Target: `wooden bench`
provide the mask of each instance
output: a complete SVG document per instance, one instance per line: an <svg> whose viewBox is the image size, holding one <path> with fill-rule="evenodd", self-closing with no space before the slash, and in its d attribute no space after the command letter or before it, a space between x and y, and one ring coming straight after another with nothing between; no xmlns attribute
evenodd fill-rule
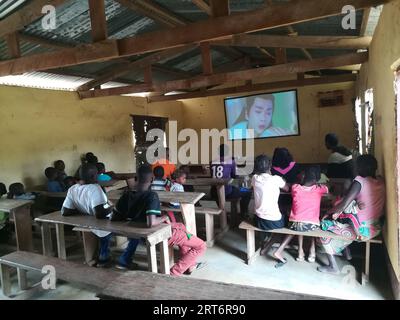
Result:
<svg viewBox="0 0 400 320"><path fill-rule="evenodd" d="M97 295L101 299L147 300L237 300L235 301L247 300L328 300L328 298L317 296L291 292L236 284L219 282L183 276L181 277L174 277L160 274L156 274L140 271L133 271L125 273L114 280L104 289Z"/></svg>
<svg viewBox="0 0 400 320"><path fill-rule="evenodd" d="M214 244L216 237L215 231L214 228L214 216L216 215L220 215L223 211L220 209L209 208L203 207L195 207L195 213L198 214L205 215L206 237L206 243L207 247L212 247ZM164 211L181 212L181 208L173 208L166 206L162 206L160 209Z"/></svg>
<svg viewBox="0 0 400 320"><path fill-rule="evenodd" d="M261 249L255 250L255 231L265 232L270 233L290 235L302 235L304 236L321 238L322 237L342 240L346 238L328 231L318 230L306 232L301 232L292 230L287 228L277 229L266 231L258 228L248 222L242 221L238 228L246 230L247 252L247 264L252 264L258 256ZM375 238L367 241L362 241L366 243L365 260L365 269L362 275L362 284L369 281L370 265L370 251L371 243L381 244L384 242L379 238ZM268 246L272 246L272 243L269 243Z"/></svg>
<svg viewBox="0 0 400 320"><path fill-rule="evenodd" d="M58 256L63 259L66 259L66 255L64 235L64 225L70 225L88 230L98 230L111 232L117 235L124 236L130 238L141 238L145 240L147 248L148 256L149 270L153 272L157 272L156 246L159 246L161 263L161 272L169 274L169 269L170 265L169 260L168 240L172 234L170 225L162 224L149 228L144 224L140 224L129 221L111 221L107 219L97 219L93 216L85 215L80 215L62 216L60 210L46 215L41 216L35 219L37 222L41 223L43 246L43 254L49 256L52 254L51 239L51 234L49 231L49 226L55 223L56 229ZM88 250L85 244L85 237L84 240L85 250ZM93 233L86 232L87 236Z"/></svg>
<svg viewBox="0 0 400 320"><path fill-rule="evenodd" d="M24 251L17 251L0 257L0 267L2 291L5 296L11 296L11 281L10 274L13 268L17 269L18 282L20 291L28 289L28 284L26 275L27 271L31 271L42 272L43 266L47 265L54 266L56 279L58 279L87 286L96 290L96 291L104 289L107 285L115 280L120 274L114 271L102 269L91 268L85 265L72 262L52 257L47 257L42 255Z"/></svg>

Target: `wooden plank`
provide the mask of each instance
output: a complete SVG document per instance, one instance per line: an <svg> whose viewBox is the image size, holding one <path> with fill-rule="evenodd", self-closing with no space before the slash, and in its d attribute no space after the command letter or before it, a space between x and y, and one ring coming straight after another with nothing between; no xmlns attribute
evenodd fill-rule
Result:
<svg viewBox="0 0 400 320"><path fill-rule="evenodd" d="M144 82L150 84L153 82L152 77L152 66L150 65L144 68Z"/></svg>
<svg viewBox="0 0 400 320"><path fill-rule="evenodd" d="M157 273L157 264L156 249L155 245L153 245L147 244L147 248L148 264L148 269L150 272Z"/></svg>
<svg viewBox="0 0 400 320"><path fill-rule="evenodd" d="M33 251L33 246L32 225L32 221L30 211L30 204L26 204L25 206L17 208L12 211L12 216L14 220L15 230L16 234L17 248L19 250L29 251Z"/></svg>
<svg viewBox="0 0 400 320"><path fill-rule="evenodd" d="M213 215L209 214L205 214L206 235L206 241L207 247L211 247L214 245L215 237L214 223L214 219Z"/></svg>
<svg viewBox="0 0 400 320"><path fill-rule="evenodd" d="M209 42L201 42L200 45L202 61L203 74L205 75L209 75L213 73L212 59L211 55L210 44Z"/></svg>
<svg viewBox="0 0 400 320"><path fill-rule="evenodd" d="M17 268L17 275L19 287L20 290L26 290L28 288L27 277L27 271L20 268Z"/></svg>
<svg viewBox="0 0 400 320"><path fill-rule="evenodd" d="M167 240L163 240L159 245L160 255L160 272L163 274L170 274L170 269L169 250L168 242Z"/></svg>
<svg viewBox="0 0 400 320"><path fill-rule="evenodd" d="M6 296L6 297L11 295L11 286L10 271L10 267L4 264L1 264L0 262L0 275L2 290L3 295Z"/></svg>
<svg viewBox="0 0 400 320"><path fill-rule="evenodd" d="M205 12L210 16L212 15L211 7L210 6L206 1L202 0L192 0L193 3L199 8Z"/></svg>
<svg viewBox="0 0 400 320"><path fill-rule="evenodd" d="M21 56L21 53L19 41L19 36L17 32L15 32L6 36L6 40L8 48L9 56L11 58L17 58Z"/></svg>
<svg viewBox="0 0 400 320"><path fill-rule="evenodd" d="M33 204L33 201L31 200L26 200L8 199L0 199L0 211L8 212L9 213L14 210L18 210L17 209L29 204Z"/></svg>
<svg viewBox="0 0 400 320"><path fill-rule="evenodd" d="M194 204L200 200L205 195L204 193L192 192L174 192L160 191L156 191L161 202L174 202L181 203ZM122 190L116 190L107 194L108 198L111 200L118 200L124 191Z"/></svg>
<svg viewBox="0 0 400 320"><path fill-rule="evenodd" d="M155 102L175 100L179 100L196 98L232 94L238 94L246 92L250 92L295 87L299 87L313 85L356 81L358 77L354 74L344 74L346 75L328 76L311 78L307 78L302 80L293 80L247 85L226 88L222 89L208 90L204 92L200 92L198 91L190 93L172 95L162 96L152 96L147 99L149 103Z"/></svg>
<svg viewBox="0 0 400 320"><path fill-rule="evenodd" d="M247 222L244 221L239 224L239 229L251 230L263 232L274 233L282 234L295 235L301 235L313 237L338 239L342 240L343 236L338 235L331 232L319 230L310 231L306 233L292 230L287 228L277 229L265 231L254 226Z"/></svg>
<svg viewBox="0 0 400 320"><path fill-rule="evenodd" d="M53 252L53 248L52 241L51 232L49 223L43 223L41 224L42 244L42 248L43 248L42 252L44 256L52 256Z"/></svg>
<svg viewBox="0 0 400 320"><path fill-rule="evenodd" d="M254 263L255 249L255 234L254 230L248 229L246 229L246 233L247 251L247 264L249 264L250 265L253 261Z"/></svg>
<svg viewBox="0 0 400 320"><path fill-rule="evenodd" d="M285 48L275 48L275 64L285 64L287 61L286 51Z"/></svg>
<svg viewBox="0 0 400 320"><path fill-rule="evenodd" d="M95 42L102 41L107 39L107 24L105 12L105 4L104 0L88 0L89 6L89 10L91 23L91 27L92 41Z"/></svg>
<svg viewBox="0 0 400 320"><path fill-rule="evenodd" d="M226 16L230 14L229 4L229 0L210 0L211 16L213 17L217 17Z"/></svg>
<svg viewBox="0 0 400 320"><path fill-rule="evenodd" d="M195 216L195 209L194 204L181 203L181 210L185 226L188 232L194 235L197 235L196 221Z"/></svg>
<svg viewBox="0 0 400 320"><path fill-rule="evenodd" d="M110 283L97 297L104 298L134 300L227 300L234 300L238 301L245 300L281 300L314 299L329 299L326 298L303 294L242 285L212 281L204 279L198 279L191 277L172 277L167 275L157 274L141 271L131 271L120 276Z"/></svg>
<svg viewBox="0 0 400 320"><path fill-rule="evenodd" d="M65 240L64 225L62 224L56 224L56 228L57 244L58 256L61 260L62 259L66 260L66 255Z"/></svg>
<svg viewBox="0 0 400 320"><path fill-rule="evenodd" d="M263 8L238 14L215 18L204 21L199 21L175 28L173 33L167 29L147 33L124 39L103 41L95 44L88 44L77 48L61 50L55 53L37 54L26 57L0 62L0 76L9 75L67 66L112 59L186 45L209 40L227 37L237 34L274 28L301 22L309 21L340 14L344 5L348 4L348 0L338 0L327 3L321 8L319 0L307 0L307 5L302 1L297 0L280 5L275 5L273 11L269 8ZM360 9L390 2L395 0L353 0L352 4L356 9Z"/></svg>
<svg viewBox="0 0 400 320"><path fill-rule="evenodd" d="M265 35L237 34L239 35L233 35L231 39L223 40L211 41L211 44L217 46L229 46L252 47L290 48L326 49L364 49L368 48L373 38L371 37L333 36L287 36Z"/></svg>
<svg viewBox="0 0 400 320"><path fill-rule="evenodd" d="M34 0L25 5L20 9L15 12L9 16L5 18L0 21L0 38L6 35L24 28L26 26L43 16L42 9L44 6L49 5L56 7L67 1L65 0Z"/></svg>
<svg viewBox="0 0 400 320"><path fill-rule="evenodd" d="M168 58L172 58L183 53L191 50L197 47L196 45L191 45L182 47L166 50L154 53L145 57L129 63L124 63L114 67L109 71L105 72L99 76L92 80L78 87L77 91L83 91L88 90L95 87L95 86L103 84L116 78L122 76L127 73L144 68L157 62L159 62ZM143 85L138 85L143 87L140 92L146 92L145 88L149 85L145 84Z"/></svg>
<svg viewBox="0 0 400 320"><path fill-rule="evenodd" d="M162 224L149 228L144 224L140 224L129 221L111 221L107 219L97 219L93 216L85 215L62 216L60 212L55 212L41 216L35 219L35 221L43 223L64 224L84 228L107 231L132 238L144 238L150 241L157 238L154 234L161 234L167 238L171 236L171 229L170 225Z"/></svg>
<svg viewBox="0 0 400 320"><path fill-rule="evenodd" d="M70 282L88 286L97 290L105 288L107 284L113 281L119 276L119 274L111 270L92 268L80 263L76 263L53 257L49 257L29 252L19 251L0 257L0 264L16 268L23 268L24 270L41 272L43 265L52 265L55 269L57 279L61 279Z"/></svg>
<svg viewBox="0 0 400 320"><path fill-rule="evenodd" d="M323 69L335 68L339 66L363 63L368 60L368 53L365 52L361 53L354 53L324 58L315 59L311 61L305 60L260 68L217 74L200 76L189 79L169 81L161 84L155 84L148 92L167 92L187 89L204 88L210 86L241 81L251 80L255 78L262 78L276 75L301 73ZM139 92L137 85L128 86L106 89L85 91L80 93L81 98L100 97L105 96L125 94Z"/></svg>
<svg viewBox="0 0 400 320"><path fill-rule="evenodd" d="M117 40L106 40L92 44L88 44L79 46L74 48L59 50L55 52L48 52L21 57L16 59L1 61L0 64L0 76L20 74L27 72L44 70L75 65L84 63L105 61L119 57L119 52Z"/></svg>
<svg viewBox="0 0 400 320"><path fill-rule="evenodd" d="M368 21L370 16L371 10L371 8L365 8L363 11L363 17L361 26L360 31L360 36L365 36L367 27L368 25Z"/></svg>

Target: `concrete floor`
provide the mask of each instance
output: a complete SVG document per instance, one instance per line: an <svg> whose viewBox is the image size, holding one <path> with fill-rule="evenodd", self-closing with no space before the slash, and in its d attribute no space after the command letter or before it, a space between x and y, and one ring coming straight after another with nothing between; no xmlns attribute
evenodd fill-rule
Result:
<svg viewBox="0 0 400 320"><path fill-rule="evenodd" d="M363 244L352 244L353 261L348 262L340 257L336 258L343 273L339 275L324 274L317 271L317 266L324 262L324 254L317 254L317 263L299 262L295 260L297 250L291 249L284 251L288 263L280 268L275 268L276 261L270 257L273 247L267 256L259 256L251 266L245 264L246 248L245 230L234 229L228 232L222 239L217 242L213 248L208 248L205 255L201 260L207 262L206 267L193 273L191 277L253 286L318 295L341 299L393 299L384 258L384 247L379 245L372 245L370 282L362 286L354 274L356 273L359 279L364 261L362 253L365 249ZM31 290L15 295L12 299L35 299L44 300L48 299L77 300L96 299L94 291L64 283L57 283L57 288L53 290L43 290L40 285ZM147 270L145 248L139 245L134 261L139 263L140 269ZM75 250L67 252L68 259L83 262L83 250L79 245ZM40 282L41 275L37 273L27 273L30 284ZM1 246L0 251L1 255L11 251ZM17 293L16 280L15 274L13 284L13 292ZM40 248L40 237L35 244L35 247ZM0 299L9 299L5 297L0 294ZM116 257L118 252L113 252ZM198 231L203 230L199 226Z"/></svg>

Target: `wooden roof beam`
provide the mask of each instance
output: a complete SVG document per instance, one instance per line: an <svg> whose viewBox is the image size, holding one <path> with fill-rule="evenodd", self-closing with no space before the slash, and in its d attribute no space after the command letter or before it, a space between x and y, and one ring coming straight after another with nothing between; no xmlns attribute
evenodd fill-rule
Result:
<svg viewBox="0 0 400 320"><path fill-rule="evenodd" d="M89 10L91 23L91 27L92 41L95 42L102 41L107 39L107 24L105 12L105 4L104 0L88 0L89 6Z"/></svg>
<svg viewBox="0 0 400 320"><path fill-rule="evenodd" d="M300 79L258 84L248 84L241 86L219 89L191 92L193 93L188 93L172 95L155 95L149 96L147 100L150 103L154 102L189 99L221 95L228 95L265 90L270 90L286 88L292 88L313 85L327 84L332 83L351 82L356 81L357 78L355 74L346 74L344 75L327 76L321 77Z"/></svg>
<svg viewBox="0 0 400 320"><path fill-rule="evenodd" d="M8 34L6 37L6 40L8 48L8 50L10 58L17 58L21 56L21 53L19 41L19 36L17 32L13 32L15 33Z"/></svg>
<svg viewBox="0 0 400 320"><path fill-rule="evenodd" d="M212 41L211 44L215 46L230 46L253 47L289 48L328 49L363 49L368 48L372 40L372 37L333 36L290 36L268 35L260 35L240 34L230 37L232 39Z"/></svg>
<svg viewBox="0 0 400 320"><path fill-rule="evenodd" d="M190 50L194 49L197 45L189 45L189 46L174 48L151 54L145 57L132 62L125 62L117 66L110 67L110 70L105 72L91 81L83 85L78 88L79 91L85 91L110 81L118 77L120 77L134 70L138 70L146 67L160 61L170 58L183 53Z"/></svg>
<svg viewBox="0 0 400 320"><path fill-rule="evenodd" d="M361 53L355 53L323 58L315 59L311 61L306 60L260 68L224 73L216 74L205 76L199 76L189 79L175 80L164 83L146 87L146 90L143 90L142 86L129 86L99 90L92 90L79 92L81 98L99 97L104 96L126 94L140 92L168 92L186 89L205 88L205 87L238 81L244 81L276 75L287 74L294 74L312 71L362 63L368 61L368 53L365 52Z"/></svg>
<svg viewBox="0 0 400 320"><path fill-rule="evenodd" d="M212 15L211 7L210 6L206 1L202 0L192 0L193 3L199 8L205 12L210 16Z"/></svg>
<svg viewBox="0 0 400 320"><path fill-rule="evenodd" d="M56 52L37 54L0 62L0 76L36 71L94 62L110 60L123 57L172 48L194 43L232 36L232 35L279 27L296 23L308 21L341 14L342 6L348 4L348 0L339 0L327 2L321 8L319 0L307 0L307 5L302 1L297 0L287 4L274 6L274 10L263 8L238 14L210 19L175 28L173 32L169 30L160 30L118 40L108 40L92 44L85 45L70 49L66 49ZM352 0L352 4L356 9L360 9L390 2L396 0Z"/></svg>

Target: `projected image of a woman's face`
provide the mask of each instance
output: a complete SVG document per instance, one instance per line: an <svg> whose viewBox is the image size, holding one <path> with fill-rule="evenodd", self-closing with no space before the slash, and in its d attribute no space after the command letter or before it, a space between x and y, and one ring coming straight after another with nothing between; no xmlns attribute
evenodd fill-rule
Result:
<svg viewBox="0 0 400 320"><path fill-rule="evenodd" d="M268 128L272 125L272 119L274 107L272 100L265 99L257 97L252 105L246 113L246 119L248 122L248 129L254 129L255 136L258 136L264 132Z"/></svg>

